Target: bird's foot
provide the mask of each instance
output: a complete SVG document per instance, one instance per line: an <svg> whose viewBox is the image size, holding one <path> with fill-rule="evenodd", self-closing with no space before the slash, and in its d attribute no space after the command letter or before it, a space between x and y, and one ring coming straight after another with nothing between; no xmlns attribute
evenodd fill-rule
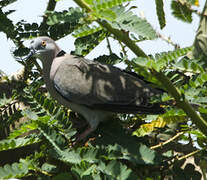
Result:
<svg viewBox="0 0 207 180"><path fill-rule="evenodd" d="M94 131L94 129L90 127L88 127L84 132L78 135L75 141L75 142L72 143L72 146L74 146L81 141L87 137L90 133Z"/></svg>

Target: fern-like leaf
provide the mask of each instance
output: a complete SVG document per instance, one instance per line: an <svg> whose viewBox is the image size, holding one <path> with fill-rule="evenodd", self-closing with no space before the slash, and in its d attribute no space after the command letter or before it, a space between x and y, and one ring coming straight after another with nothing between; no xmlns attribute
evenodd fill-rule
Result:
<svg viewBox="0 0 207 180"><path fill-rule="evenodd" d="M192 50L192 47L185 47L187 48L182 48L174 50L175 51L170 51L166 53L157 54L155 58L155 62L157 66L157 70L159 70L163 68L169 64L170 62L174 61L180 57L185 55Z"/></svg>
<svg viewBox="0 0 207 180"><path fill-rule="evenodd" d="M26 164L22 162L18 163L14 163L11 165L7 164L2 167L0 167L0 179L16 178L20 177L20 178L25 176L28 173L29 169L28 164Z"/></svg>
<svg viewBox="0 0 207 180"><path fill-rule="evenodd" d="M86 2L88 3L93 11L93 13L92 13L94 17L101 19L103 19L107 20L112 21L117 18L117 14L111 9L114 7L116 7L121 5L125 2L133 1L131 0L105 0L95 1L87 0Z"/></svg>
<svg viewBox="0 0 207 180"><path fill-rule="evenodd" d="M19 103L11 98L7 99L5 96L4 98L0 99L0 138L8 136L8 135L13 128L16 127L16 121L17 123L22 116L21 111L19 108Z"/></svg>
<svg viewBox="0 0 207 180"><path fill-rule="evenodd" d="M192 47L185 47L187 48L178 49L174 51L164 52L160 54L157 54L154 59L142 58L139 57L134 59L133 58L133 62L138 65L144 67L151 69L155 69L155 70L159 71L164 68L168 65L173 61L174 61L178 58L187 54L188 52L192 50Z"/></svg>
<svg viewBox="0 0 207 180"><path fill-rule="evenodd" d="M173 68L176 69L180 70L181 71L190 73L194 74L199 73L203 73L204 71L204 70L201 63L199 62L197 61L199 60L192 60L185 57L181 59L174 64L173 63Z"/></svg>
<svg viewBox="0 0 207 180"><path fill-rule="evenodd" d="M111 8L115 6L122 5L123 3L133 1L131 0L102 0L98 1L90 0L85 0L86 3L90 5L93 9L94 10L98 10L107 9Z"/></svg>
<svg viewBox="0 0 207 180"><path fill-rule="evenodd" d="M94 59L94 61L97 61L103 63L110 64L114 65L121 62L121 58L120 58L115 54L109 54L111 55L107 55L99 56L99 57Z"/></svg>
<svg viewBox="0 0 207 180"><path fill-rule="evenodd" d="M181 2L173 0L171 6L172 10L173 10L172 14L177 18L188 23L191 23L192 21L192 12L188 6L186 5L188 4L181 4Z"/></svg>
<svg viewBox="0 0 207 180"><path fill-rule="evenodd" d="M99 30L101 31L98 31L94 33L87 36L81 37L76 39L75 42L75 48L76 46L75 53L76 55L85 56L97 46L106 36L106 32L102 31L104 30Z"/></svg>
<svg viewBox="0 0 207 180"><path fill-rule="evenodd" d="M143 37L147 39L153 39L157 38L157 35L155 31L152 27L146 20L139 17L135 15L130 11L125 11L125 8L123 7L114 7L113 10L115 13L117 17L117 18L110 21L109 22L112 26L114 28L123 30L135 33L138 35Z"/></svg>
<svg viewBox="0 0 207 180"><path fill-rule="evenodd" d="M41 140L35 137L28 137L26 138L21 138L13 139L9 139L1 140L0 143L0 151L2 151L12 149L18 148L28 145L32 144L37 143Z"/></svg>
<svg viewBox="0 0 207 180"><path fill-rule="evenodd" d="M133 136L134 135L139 137L144 136L150 133L158 128L162 128L166 126L168 124L174 123L177 122L184 122L182 121L186 120L186 116L184 115L174 115L176 114L172 115L168 114L167 115L159 116L155 119L157 120L152 120L150 123L142 124L139 129L133 132Z"/></svg>
<svg viewBox="0 0 207 180"><path fill-rule="evenodd" d="M199 87L203 87L203 86L207 81L207 75L205 71L204 73L200 73L195 79L190 81L190 85L195 88ZM203 99L207 98L206 97L206 94L203 94Z"/></svg>
<svg viewBox="0 0 207 180"><path fill-rule="evenodd" d="M112 160L114 161L110 161L105 167L101 169L104 174L108 176L105 177L108 177L110 179L121 179L125 180L130 179L136 179L136 177L132 171L131 169L127 168L127 166L118 161Z"/></svg>
<svg viewBox="0 0 207 180"><path fill-rule="evenodd" d="M15 2L16 1L18 0L3 0L5 1L1 1L0 4L1 7L4 7Z"/></svg>
<svg viewBox="0 0 207 180"><path fill-rule="evenodd" d="M47 17L47 23L49 26L48 32L51 38L52 38L55 40L65 36L71 33L77 28L80 26L81 26L86 23L81 19L83 19L85 15L81 10L80 8L69 8L69 10L68 11L58 12L50 11L46 12Z"/></svg>
<svg viewBox="0 0 207 180"><path fill-rule="evenodd" d="M32 121L33 122L29 122L28 124L28 122L23 124L17 129L13 130L9 135L8 137L9 139L13 139L32 130L36 130L38 127L37 123L36 123ZM35 119L36 121L36 118Z"/></svg>
<svg viewBox="0 0 207 180"><path fill-rule="evenodd" d="M78 29L74 31L73 36L77 38L78 38L90 35L103 29L100 27L92 26L94 27L90 27L87 25L83 25L85 26L82 26Z"/></svg>
<svg viewBox="0 0 207 180"><path fill-rule="evenodd" d="M52 25L63 23L69 22L71 25L76 24L80 21L80 19L84 17L84 15L80 8L69 8L69 10L68 11L60 12L47 11L46 13L48 17L47 20L47 24L51 26Z"/></svg>
<svg viewBox="0 0 207 180"><path fill-rule="evenodd" d="M30 110L28 111L29 110L24 111L24 115L30 118L31 119L36 119L37 116L42 116L47 115L54 116L57 120L58 118L58 116L62 116L63 110L61 106L51 99L47 97L43 94L39 92L39 87L38 83L33 85L30 88L26 87L24 91L26 95L26 99L30 106ZM63 116L65 117L61 117L62 120L67 117Z"/></svg>

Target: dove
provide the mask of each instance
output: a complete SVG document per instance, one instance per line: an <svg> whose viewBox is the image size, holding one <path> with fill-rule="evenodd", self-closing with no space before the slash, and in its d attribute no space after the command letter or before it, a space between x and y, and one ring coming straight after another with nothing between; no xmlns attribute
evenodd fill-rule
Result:
<svg viewBox="0 0 207 180"><path fill-rule="evenodd" d="M138 113L143 114L159 114L164 113L164 110L159 103L151 103L150 99L163 93L163 92L158 89L154 88L133 73L129 73L111 65L89 60L82 57L73 55L66 53L50 38L45 36L41 36L30 41L30 52L26 58L27 60L32 56L34 56L41 60L43 69L42 72L43 77L46 87L52 98L53 98L60 104L71 109L71 110L80 114L85 118L88 123L88 126L85 131L78 136L77 141L83 140L87 136L96 129L100 122L110 119L115 113L136 114Z"/></svg>

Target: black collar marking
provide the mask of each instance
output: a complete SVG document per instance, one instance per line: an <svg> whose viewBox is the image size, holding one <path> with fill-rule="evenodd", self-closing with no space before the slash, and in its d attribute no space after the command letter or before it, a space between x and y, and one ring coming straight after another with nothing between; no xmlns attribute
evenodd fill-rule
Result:
<svg viewBox="0 0 207 180"><path fill-rule="evenodd" d="M60 57L64 55L65 53L66 55L66 52L62 50L56 55L56 57Z"/></svg>

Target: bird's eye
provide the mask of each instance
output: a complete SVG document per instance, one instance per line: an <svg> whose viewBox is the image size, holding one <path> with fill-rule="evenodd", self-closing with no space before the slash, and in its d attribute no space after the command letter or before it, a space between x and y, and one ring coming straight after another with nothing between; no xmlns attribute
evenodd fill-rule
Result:
<svg viewBox="0 0 207 180"><path fill-rule="evenodd" d="M41 44L44 48L46 45L46 41L42 41Z"/></svg>

